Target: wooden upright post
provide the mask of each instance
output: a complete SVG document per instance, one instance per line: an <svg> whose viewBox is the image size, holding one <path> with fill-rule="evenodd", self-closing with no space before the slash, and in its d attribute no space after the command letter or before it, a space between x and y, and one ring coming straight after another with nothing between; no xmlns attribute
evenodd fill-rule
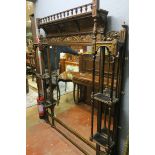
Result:
<svg viewBox="0 0 155 155"><path fill-rule="evenodd" d="M38 28L38 24L39 18L35 18L34 14L32 14L30 15L31 25L32 34L33 42L34 44L38 44L40 40L39 41L40 37L40 33Z"/></svg>
<svg viewBox="0 0 155 155"><path fill-rule="evenodd" d="M100 1L98 0L93 0L93 4L92 13L92 17L96 17L97 15L97 11L98 13Z"/></svg>
<svg viewBox="0 0 155 155"><path fill-rule="evenodd" d="M34 14L33 14L31 16L30 14L31 26L32 33L33 43L36 43L37 32L36 31L36 24Z"/></svg>
<svg viewBox="0 0 155 155"><path fill-rule="evenodd" d="M93 43L93 69L92 76L93 74L92 79L93 83L92 92L93 97L94 95L95 89L94 84L95 86L95 63L97 51L96 50L96 46L97 30L97 19L99 7L99 0L93 0L92 12L92 16L94 19L93 35L93 39L92 37ZM94 98L92 98L92 106L91 121L91 139L93 138L93 134L94 118ZM97 143L96 145L96 155L97 155L101 154L99 153L100 151L100 147Z"/></svg>

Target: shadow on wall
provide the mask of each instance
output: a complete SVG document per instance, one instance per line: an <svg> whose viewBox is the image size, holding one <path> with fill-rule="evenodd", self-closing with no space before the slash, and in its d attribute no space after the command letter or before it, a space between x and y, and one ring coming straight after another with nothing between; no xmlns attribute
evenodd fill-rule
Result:
<svg viewBox="0 0 155 155"><path fill-rule="evenodd" d="M113 16L108 16L107 19L107 31L106 29L107 32L112 31L120 31L122 28L122 24L123 26L125 22L126 25L125 20L124 22L121 18L117 17L117 18Z"/></svg>
<svg viewBox="0 0 155 155"><path fill-rule="evenodd" d="M107 30L105 31L109 32L112 28L111 24L112 22L112 18L113 17L109 16L107 18Z"/></svg>

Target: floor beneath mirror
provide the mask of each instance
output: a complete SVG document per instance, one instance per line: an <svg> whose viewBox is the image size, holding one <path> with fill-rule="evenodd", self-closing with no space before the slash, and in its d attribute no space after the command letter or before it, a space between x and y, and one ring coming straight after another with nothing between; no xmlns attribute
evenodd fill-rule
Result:
<svg viewBox="0 0 155 155"><path fill-rule="evenodd" d="M38 112L37 105L32 105L34 106L27 107L26 114L26 125L27 139L26 146L27 155L78 155L82 155L83 153L79 150L70 142L63 136L43 120L38 118ZM56 105L55 110L55 116L68 126L77 132L86 139L89 140L90 135L91 111L91 106L83 103L75 104L73 98L73 92L69 92L64 95L62 95L60 100L59 105ZM64 128L57 123L54 124L64 133L79 145L85 149L89 154L94 155L95 155L95 151L89 147L84 143L76 137L70 133ZM36 95L37 90L30 88L29 96L32 95L30 96ZM94 122L94 126L96 126L96 111L95 113ZM97 131L95 127L94 132ZM31 100L27 100L28 103ZM32 99L31 102L33 102Z"/></svg>

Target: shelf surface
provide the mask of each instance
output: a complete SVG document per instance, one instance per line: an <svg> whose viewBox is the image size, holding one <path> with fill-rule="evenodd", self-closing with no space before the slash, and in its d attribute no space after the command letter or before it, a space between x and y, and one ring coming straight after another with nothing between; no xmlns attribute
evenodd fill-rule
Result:
<svg viewBox="0 0 155 155"><path fill-rule="evenodd" d="M102 147L108 147L108 132L107 134L108 130L107 129L103 129L102 128L101 133L99 133L97 132L93 137L93 141L95 142ZM113 142L111 136L112 138L112 131L110 131L110 142L109 146L111 149L114 145L114 140Z"/></svg>
<svg viewBox="0 0 155 155"><path fill-rule="evenodd" d="M109 105L107 106L111 106L118 102L118 98L112 97L114 98L110 98L109 95L102 93L95 93L97 94L93 94L95 95L93 96L96 101L99 101L103 103Z"/></svg>
<svg viewBox="0 0 155 155"><path fill-rule="evenodd" d="M52 99L54 100L52 102L48 100L45 102L44 107L46 108L50 108L51 106L55 106L56 104L56 100Z"/></svg>

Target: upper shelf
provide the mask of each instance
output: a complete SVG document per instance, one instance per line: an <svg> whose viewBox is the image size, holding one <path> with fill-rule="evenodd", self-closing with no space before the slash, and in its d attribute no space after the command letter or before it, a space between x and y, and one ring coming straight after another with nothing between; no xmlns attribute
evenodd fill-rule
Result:
<svg viewBox="0 0 155 155"><path fill-rule="evenodd" d="M71 17L84 14L92 12L92 3L90 3L85 5L84 5L74 8L61 12L55 14L42 18L39 19L38 22L39 25L42 25L50 23L57 21L63 20L67 18L71 18Z"/></svg>
<svg viewBox="0 0 155 155"><path fill-rule="evenodd" d="M93 29L93 25L92 8L93 7L92 3L88 3L90 4L87 4L61 12L55 14L42 18L38 19L38 28L43 28L47 35L47 39L49 37L51 37L66 35L71 35L74 33L79 33L77 34L84 33L92 33ZM106 11L101 9L99 10L98 11L98 28L103 27L104 27L106 22L108 11Z"/></svg>

